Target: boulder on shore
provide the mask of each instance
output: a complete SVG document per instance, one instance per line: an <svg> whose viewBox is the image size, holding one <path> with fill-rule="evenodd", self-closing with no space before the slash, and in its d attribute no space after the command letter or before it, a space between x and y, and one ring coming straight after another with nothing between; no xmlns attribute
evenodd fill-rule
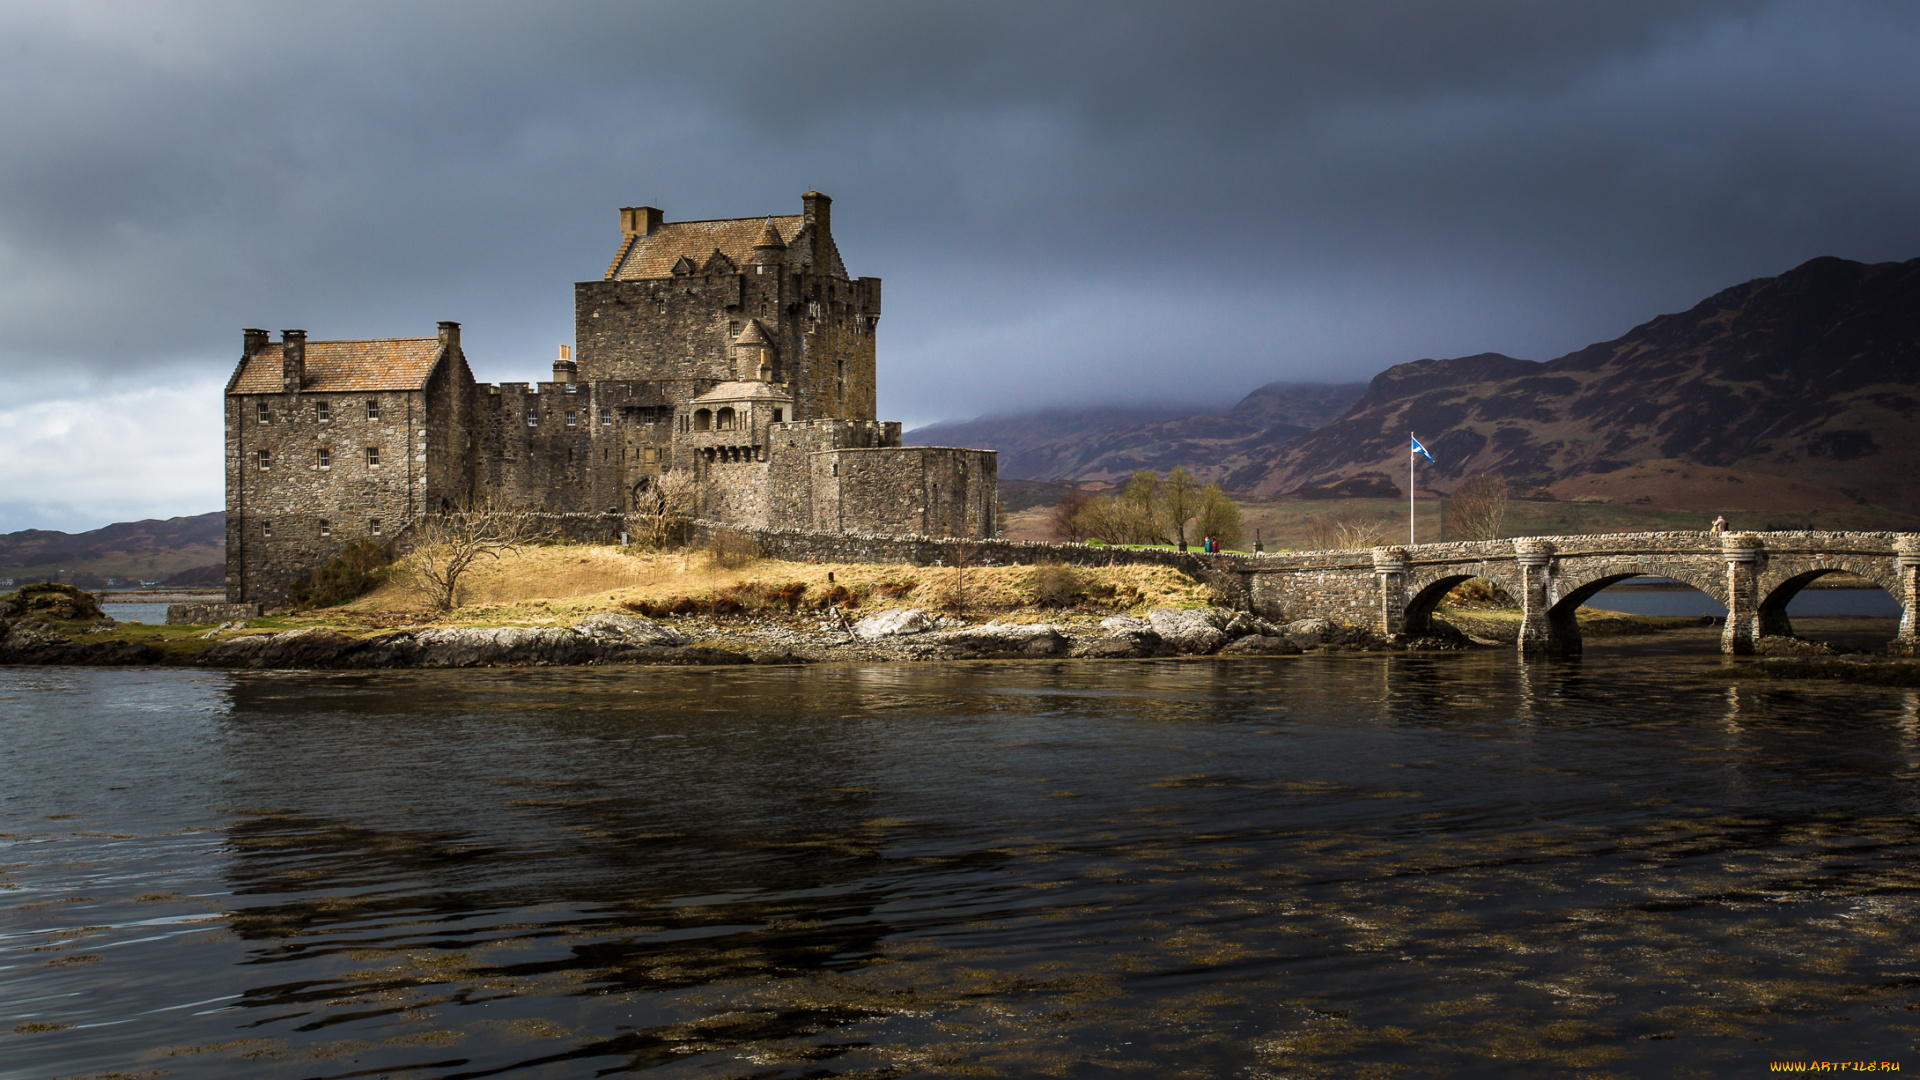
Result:
<svg viewBox="0 0 1920 1080"><path fill-rule="evenodd" d="M690 644L691 639L680 630L651 620L621 613L604 613L591 616L583 620L572 629L576 632L602 645L655 646L682 646Z"/></svg>
<svg viewBox="0 0 1920 1080"><path fill-rule="evenodd" d="M1223 628L1228 624L1230 614L1214 609L1174 609L1160 608L1151 612L1147 618L1151 628L1168 645L1182 652L1193 653L1212 653L1231 640Z"/></svg>
<svg viewBox="0 0 1920 1080"><path fill-rule="evenodd" d="M1281 636L1273 635L1249 635L1230 642L1220 650L1220 655L1299 655L1304 651L1300 646Z"/></svg>
<svg viewBox="0 0 1920 1080"><path fill-rule="evenodd" d="M926 635L924 639L928 644L950 655L965 657L1057 656L1066 654L1070 641L1055 627L1045 624L1010 624L993 621L981 626L945 631Z"/></svg>
<svg viewBox="0 0 1920 1080"><path fill-rule="evenodd" d="M937 625L922 609L901 609L882 612L863 618L853 626L852 631L855 636L862 639L872 639L925 633L935 630Z"/></svg>

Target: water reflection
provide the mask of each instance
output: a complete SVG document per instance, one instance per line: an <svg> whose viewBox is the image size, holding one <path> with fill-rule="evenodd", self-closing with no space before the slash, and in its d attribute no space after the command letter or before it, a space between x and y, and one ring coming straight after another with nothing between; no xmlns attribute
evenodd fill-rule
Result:
<svg viewBox="0 0 1920 1080"><path fill-rule="evenodd" d="M1899 1059L1915 997L1906 969L1920 839L1913 818L1920 694L1724 681L1719 660L1600 649L1570 661L1524 662L1505 649L1464 656L787 669L214 676L132 672L0 673L0 736L16 764L2 814L0 1078L140 1071L223 1077L716 1075L782 1078L959 1074L1334 1076L1369 1070L1500 1076L1757 1072L1772 1057L1818 1056Z"/></svg>

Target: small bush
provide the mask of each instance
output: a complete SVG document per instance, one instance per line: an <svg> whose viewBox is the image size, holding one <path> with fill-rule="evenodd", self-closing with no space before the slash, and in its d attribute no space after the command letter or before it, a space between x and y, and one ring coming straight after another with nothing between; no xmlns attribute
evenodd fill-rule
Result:
<svg viewBox="0 0 1920 1080"><path fill-rule="evenodd" d="M875 584L872 588L873 593L884 599L896 599L901 598L912 592L918 585L917 580L910 578L901 582L883 581Z"/></svg>
<svg viewBox="0 0 1920 1080"><path fill-rule="evenodd" d="M12 596L12 603L19 608L21 614L51 621L77 621L98 620L105 617L92 595L70 585L51 582L42 582L22 586Z"/></svg>
<svg viewBox="0 0 1920 1080"><path fill-rule="evenodd" d="M738 614L746 610L744 605L736 598L724 595L713 597L710 603L710 609L712 614L717 616Z"/></svg>
<svg viewBox="0 0 1920 1080"><path fill-rule="evenodd" d="M843 584L833 584L821 595L817 605L823 609L833 606L855 606L849 603L853 595Z"/></svg>
<svg viewBox="0 0 1920 1080"><path fill-rule="evenodd" d="M1509 607L1517 606L1512 598L1496 584L1483 578L1475 577L1459 584L1449 591L1445 601L1457 605L1475 605Z"/></svg>
<svg viewBox="0 0 1920 1080"><path fill-rule="evenodd" d="M1069 608L1085 595L1085 583L1082 575L1071 567L1057 561L1037 563L1028 574L1026 587L1036 605L1049 608Z"/></svg>
<svg viewBox="0 0 1920 1080"><path fill-rule="evenodd" d="M288 592L296 607L329 607L341 604L372 591L386 580L395 555L391 545L369 539L360 539L350 543L307 578L295 581Z"/></svg>
<svg viewBox="0 0 1920 1080"><path fill-rule="evenodd" d="M710 567L733 570L740 569L766 556L764 551L752 537L744 533L730 530L721 530L713 535L707 554L707 560Z"/></svg>

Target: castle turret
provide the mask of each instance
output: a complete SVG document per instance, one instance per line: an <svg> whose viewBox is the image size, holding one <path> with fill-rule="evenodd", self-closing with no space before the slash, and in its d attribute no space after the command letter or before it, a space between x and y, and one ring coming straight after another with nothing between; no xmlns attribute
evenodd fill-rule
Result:
<svg viewBox="0 0 1920 1080"><path fill-rule="evenodd" d="M756 379L761 382L771 382L773 377L772 362L772 344L757 319L749 319L745 327L733 343L736 350L736 370L742 373L742 377Z"/></svg>
<svg viewBox="0 0 1920 1080"><path fill-rule="evenodd" d="M780 265L786 261L787 245L769 217L759 238L753 245L753 264L758 265Z"/></svg>

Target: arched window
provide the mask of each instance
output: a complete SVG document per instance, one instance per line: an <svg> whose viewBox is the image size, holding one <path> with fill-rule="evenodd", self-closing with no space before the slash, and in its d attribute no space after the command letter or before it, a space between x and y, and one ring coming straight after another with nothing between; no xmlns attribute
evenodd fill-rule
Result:
<svg viewBox="0 0 1920 1080"><path fill-rule="evenodd" d="M716 429L721 430L732 430L735 425L735 411L730 407L723 407L716 412Z"/></svg>
<svg viewBox="0 0 1920 1080"><path fill-rule="evenodd" d="M700 409L693 414L693 430L698 431L707 431L712 429L712 414L710 410Z"/></svg>

